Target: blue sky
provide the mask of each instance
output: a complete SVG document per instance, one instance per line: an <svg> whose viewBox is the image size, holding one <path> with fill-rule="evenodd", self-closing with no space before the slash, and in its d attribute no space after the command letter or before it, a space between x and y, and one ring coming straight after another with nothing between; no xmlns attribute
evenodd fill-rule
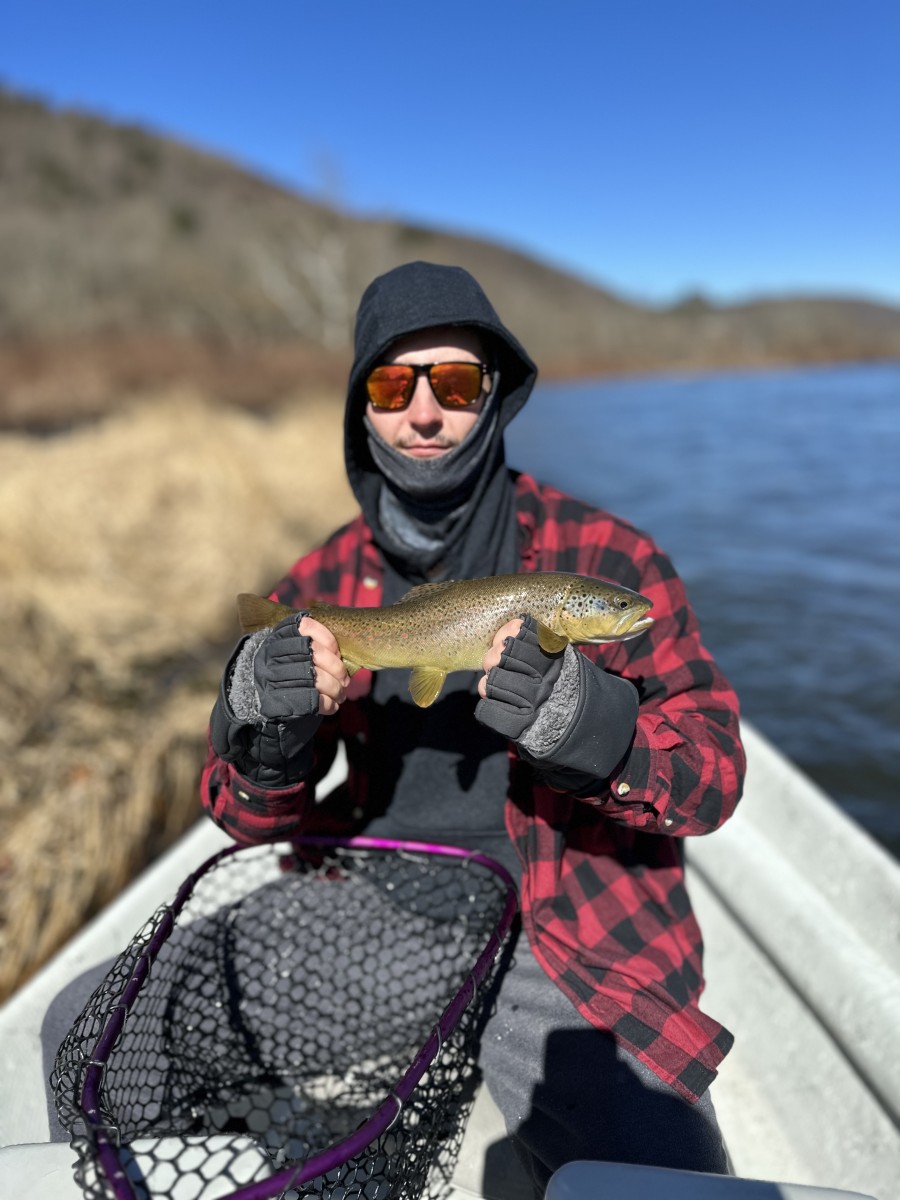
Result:
<svg viewBox="0 0 900 1200"><path fill-rule="evenodd" d="M506 2L378 0L185 0L123 5L122 0L31 0L6 6L0 24L0 81L54 102L141 124L218 152L291 186L364 214L393 216L501 241L639 300L667 302L697 288L722 301L783 292L855 294L900 304L900 4L895 0L557 0Z"/></svg>

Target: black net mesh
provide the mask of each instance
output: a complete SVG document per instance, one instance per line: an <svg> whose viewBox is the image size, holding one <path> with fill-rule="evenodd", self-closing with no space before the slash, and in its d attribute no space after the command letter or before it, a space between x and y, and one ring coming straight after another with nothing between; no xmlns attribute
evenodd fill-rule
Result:
<svg viewBox="0 0 900 1200"><path fill-rule="evenodd" d="M76 1178L89 1200L200 1200L314 1196L368 1200L440 1195L450 1181L473 1091L478 1017L498 951L515 907L508 880L480 859L352 843L308 848L287 858L271 846L229 850L215 857L184 884L174 903L159 910L114 963L59 1049L53 1080L58 1111L77 1151Z"/></svg>

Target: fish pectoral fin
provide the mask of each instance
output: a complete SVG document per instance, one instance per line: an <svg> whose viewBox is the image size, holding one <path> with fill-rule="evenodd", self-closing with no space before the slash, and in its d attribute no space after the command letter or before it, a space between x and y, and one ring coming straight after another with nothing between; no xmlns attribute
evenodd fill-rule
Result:
<svg viewBox="0 0 900 1200"><path fill-rule="evenodd" d="M285 618L297 612L294 608L254 594L242 593L237 598L238 617L243 632L251 633L276 625Z"/></svg>
<svg viewBox="0 0 900 1200"><path fill-rule="evenodd" d="M563 650L570 640L567 637L556 633L546 625L540 621L536 621L538 641L540 646L543 651L549 654L556 654Z"/></svg>
<svg viewBox="0 0 900 1200"><path fill-rule="evenodd" d="M437 668L418 667L413 669L410 680L409 687L410 693L415 703L420 707L428 707L438 698L446 678L446 672Z"/></svg>

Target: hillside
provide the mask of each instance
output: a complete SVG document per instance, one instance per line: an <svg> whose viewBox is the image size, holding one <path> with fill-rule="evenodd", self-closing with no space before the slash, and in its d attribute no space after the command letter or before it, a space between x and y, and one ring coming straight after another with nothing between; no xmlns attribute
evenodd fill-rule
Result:
<svg viewBox="0 0 900 1200"><path fill-rule="evenodd" d="M222 160L139 130L0 92L0 660L0 754L0 1000L199 816L197 777L204 757L207 719L237 631L233 597L241 590L268 590L289 564L355 510L342 467L340 430L351 324L358 296L374 274L414 257L470 267L547 374L675 369L900 356L900 311L838 300L776 300L720 310L697 298L665 313L637 306L499 246L385 220L365 220L310 202Z"/></svg>
<svg viewBox="0 0 900 1200"><path fill-rule="evenodd" d="M667 370L900 357L900 310L850 299L778 298L735 307L714 307L699 298L665 311L639 306L502 246L386 219L365 219L316 203L224 160L131 125L121 125L0 90L0 425L39 428L108 410L122 394L185 380L243 406L268 406L291 394L298 377L338 390L347 368L353 315L360 293L373 276L414 257L457 263L476 273L503 316L548 375Z"/></svg>

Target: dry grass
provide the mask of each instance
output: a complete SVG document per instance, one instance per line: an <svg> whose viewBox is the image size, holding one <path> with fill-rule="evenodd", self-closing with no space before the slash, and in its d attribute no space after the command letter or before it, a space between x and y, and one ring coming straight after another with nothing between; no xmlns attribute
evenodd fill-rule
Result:
<svg viewBox="0 0 900 1200"><path fill-rule="evenodd" d="M268 588L296 556L354 511L342 469L339 402L327 397L301 397L279 414L265 418L223 408L193 392L174 390L124 407L101 423L47 440L16 434L0 436L0 739L4 768L0 782L0 998L15 988L141 868L199 817L196 781L204 752L206 723L225 654L237 634L233 604L236 591Z"/></svg>

